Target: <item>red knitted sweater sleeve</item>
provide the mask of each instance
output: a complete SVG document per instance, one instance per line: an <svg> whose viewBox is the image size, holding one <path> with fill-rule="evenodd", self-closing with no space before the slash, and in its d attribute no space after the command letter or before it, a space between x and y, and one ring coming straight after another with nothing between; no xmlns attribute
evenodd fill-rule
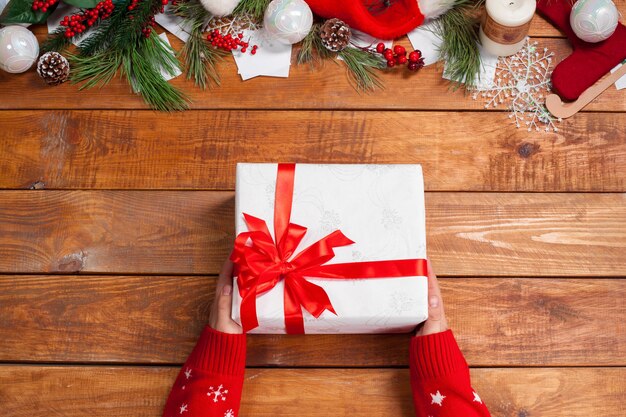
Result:
<svg viewBox="0 0 626 417"><path fill-rule="evenodd" d="M204 330L195 347L179 373L169 395L162 417L238 417L244 376L246 351L246 339L245 334L228 334L217 331L207 326Z"/></svg>
<svg viewBox="0 0 626 417"><path fill-rule="evenodd" d="M424 336L418 336L411 339L410 352L410 374L413 398L417 417L490 417L489 412L479 396L471 386L469 368L457 344L452 332L448 331Z"/></svg>

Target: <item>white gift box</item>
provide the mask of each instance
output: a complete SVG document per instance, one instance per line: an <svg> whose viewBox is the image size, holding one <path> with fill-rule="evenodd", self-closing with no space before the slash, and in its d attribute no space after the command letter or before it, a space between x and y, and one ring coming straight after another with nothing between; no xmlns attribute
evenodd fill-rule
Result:
<svg viewBox="0 0 626 417"><path fill-rule="evenodd" d="M334 249L336 256L326 264L374 261L387 261L407 259L426 259L426 242L423 176L420 165L372 165L296 164L291 222L309 229L297 248L295 255L335 230L341 230L354 244ZM343 280L306 277L308 281L320 286L326 291L337 314L326 311L317 319L303 309L305 334L348 333L395 333L408 332L428 317L426 276L411 277L352 279ZM261 164L241 163L237 165L236 184L236 235L248 231L243 215L245 213L264 220L273 236L274 201L278 164ZM282 280L273 288L257 297L256 301L259 326L250 333L278 334L286 333L284 319L284 286ZM235 280L232 314L233 319L240 323L241 298Z"/></svg>

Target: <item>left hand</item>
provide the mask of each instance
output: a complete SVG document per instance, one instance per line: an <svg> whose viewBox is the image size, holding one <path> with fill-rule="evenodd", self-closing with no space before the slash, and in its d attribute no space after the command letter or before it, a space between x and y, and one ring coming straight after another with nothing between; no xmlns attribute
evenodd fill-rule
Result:
<svg viewBox="0 0 626 417"><path fill-rule="evenodd" d="M228 259L224 264L217 283L215 294L215 298L212 305L209 320L209 326L215 330L225 333L235 334L239 334L243 333L242 327L231 318L233 283L232 270L233 272L233 263Z"/></svg>

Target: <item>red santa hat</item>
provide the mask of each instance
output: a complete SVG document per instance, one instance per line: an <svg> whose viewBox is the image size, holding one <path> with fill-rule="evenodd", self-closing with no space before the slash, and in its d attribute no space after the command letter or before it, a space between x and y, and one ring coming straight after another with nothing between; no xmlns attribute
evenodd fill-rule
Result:
<svg viewBox="0 0 626 417"><path fill-rule="evenodd" d="M364 32L381 39L394 39L407 33L423 23L425 18L433 18L447 10L452 5L452 0L420 0L418 5L418 0L305 0L315 14L324 18L339 18L353 28Z"/></svg>

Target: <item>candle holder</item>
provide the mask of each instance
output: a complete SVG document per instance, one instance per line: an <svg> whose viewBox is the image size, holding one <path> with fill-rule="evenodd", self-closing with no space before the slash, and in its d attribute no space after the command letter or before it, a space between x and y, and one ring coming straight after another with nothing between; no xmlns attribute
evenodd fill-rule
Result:
<svg viewBox="0 0 626 417"><path fill-rule="evenodd" d="M486 0L485 15L479 31L479 36L483 47L487 52L497 56L509 56L518 52L524 45L524 41L528 34L531 21L536 9L536 0Z"/></svg>

